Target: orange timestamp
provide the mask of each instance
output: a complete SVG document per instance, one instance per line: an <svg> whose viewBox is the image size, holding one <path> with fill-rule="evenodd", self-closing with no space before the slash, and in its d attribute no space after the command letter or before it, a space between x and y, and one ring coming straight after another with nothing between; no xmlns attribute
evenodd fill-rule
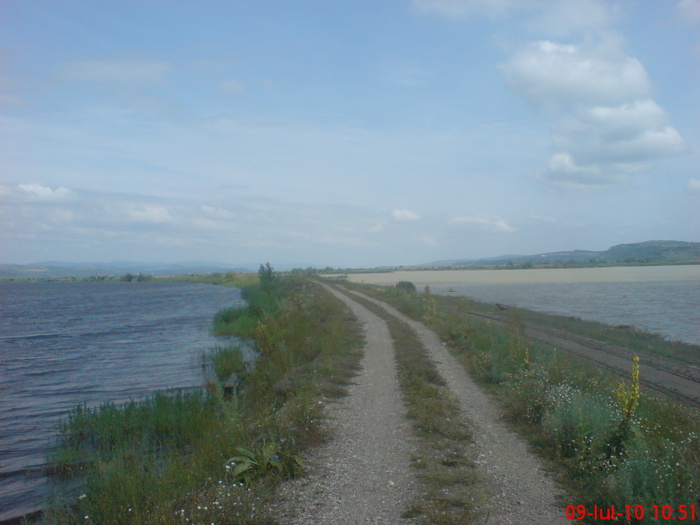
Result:
<svg viewBox="0 0 700 525"><path fill-rule="evenodd" d="M591 508L584 505L568 505L565 510L566 518L570 520L581 520L589 518L605 521L605 520L616 521L619 519L632 520L641 520L647 517L658 521L663 520L675 520L679 521L696 519L696 505L680 505L676 506L666 505L652 505L650 509L642 505L626 505L623 507L616 507L614 504L608 507L595 505Z"/></svg>

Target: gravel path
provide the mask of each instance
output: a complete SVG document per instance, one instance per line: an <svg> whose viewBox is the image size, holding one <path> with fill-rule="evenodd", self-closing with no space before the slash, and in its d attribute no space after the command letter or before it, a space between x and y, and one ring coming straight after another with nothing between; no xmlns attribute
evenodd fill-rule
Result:
<svg viewBox="0 0 700 525"><path fill-rule="evenodd" d="M466 422L471 423L474 442L474 459L479 469L490 484L492 499L486 523L499 525L522 524L559 524L570 523L565 517L563 508L555 502L556 495L562 493L553 480L545 475L541 462L529 452L524 441L508 429L499 417L500 409L474 382L435 334L421 323L412 320L387 304L357 292L351 292L380 306L410 326L418 335L450 389L457 399Z"/></svg>
<svg viewBox="0 0 700 525"><path fill-rule="evenodd" d="M414 446L409 423L406 419L397 377L392 341L385 321L343 294L323 284L323 286L346 304L364 326L366 341L361 371L345 397L327 406L328 424L332 437L327 444L314 450L307 460L311 475L288 484L280 490L281 506L276 517L281 523L322 525L371 523L384 524L405 523L401 516L415 496L417 484L410 466L411 458L410 453Z"/></svg>

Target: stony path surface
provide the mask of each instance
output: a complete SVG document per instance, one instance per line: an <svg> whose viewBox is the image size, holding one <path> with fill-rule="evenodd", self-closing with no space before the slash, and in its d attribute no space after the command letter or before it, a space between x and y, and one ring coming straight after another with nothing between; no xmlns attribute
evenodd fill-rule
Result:
<svg viewBox="0 0 700 525"><path fill-rule="evenodd" d="M571 523L565 518L564 509L555 502L555 497L562 492L552 479L545 475L540 461L528 451L525 442L507 428L500 420L498 407L476 384L466 373L463 368L434 333L421 323L412 320L387 304L357 292L351 292L380 306L410 326L419 336L449 388L456 397L466 422L471 424L474 441L474 459L488 483L493 496L486 523L500 525L523 524L558 524Z"/></svg>
<svg viewBox="0 0 700 525"><path fill-rule="evenodd" d="M414 446L409 423L406 419L397 377L392 340L385 322L355 301L323 284L329 291L345 302L364 326L366 341L361 370L346 397L327 406L328 422L333 438L326 444L315 450L307 460L310 470L310 476L285 485L280 494L282 503L277 518L281 523L322 525L371 523L382 524L406 523L400 518L415 496L416 481L410 465L410 453Z"/></svg>

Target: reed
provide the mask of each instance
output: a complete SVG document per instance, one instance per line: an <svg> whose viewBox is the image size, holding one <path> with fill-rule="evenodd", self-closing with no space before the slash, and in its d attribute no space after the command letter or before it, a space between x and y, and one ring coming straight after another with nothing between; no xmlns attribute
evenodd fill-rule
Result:
<svg viewBox="0 0 700 525"><path fill-rule="evenodd" d="M274 277L274 281L245 287L249 312L255 313L255 333L265 331L267 339L254 337L259 356L254 368L246 368L237 347L212 348L204 357L218 379L201 392L160 393L121 405L107 404L94 408L80 405L59 427L58 442L51 455L51 478L58 491L42 515L44 524L100 524L269 523L273 521L264 509L270 507L274 486L284 479L302 474L301 453L324 439L320 425L326 384L333 386L333 395L340 395L359 363L362 336L356 321L342 303L317 286L301 278ZM242 387L232 396L223 396L221 381L233 372L243 375Z"/></svg>

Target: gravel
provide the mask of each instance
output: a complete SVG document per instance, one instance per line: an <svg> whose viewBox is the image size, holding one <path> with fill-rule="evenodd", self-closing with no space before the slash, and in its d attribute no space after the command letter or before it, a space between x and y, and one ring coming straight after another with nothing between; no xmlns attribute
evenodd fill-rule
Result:
<svg viewBox="0 0 700 525"><path fill-rule="evenodd" d="M327 406L328 426L332 437L327 444L314 450L307 459L310 475L287 484L281 489L282 505L276 517L283 523L298 524L317 524L404 523L401 514L407 509L417 492L417 483L410 464L414 443L401 399L391 338L386 324L383 320L343 294L326 287L332 293L346 303L364 327L366 341L361 371L345 397Z"/></svg>
<svg viewBox="0 0 700 525"><path fill-rule="evenodd" d="M416 442L406 418L396 373L392 342L386 322L342 293L322 285L348 305L364 327L366 340L361 372L349 389L348 396L327 405L327 422L332 438L325 444L315 449L307 459L309 476L286 484L280 491L280 506L275 515L283 524L314 524L406 523L412 520L400 518L418 494L418 484L410 466L411 454ZM565 494L545 472L540 460L530 453L524 441L508 429L500 419L498 406L476 384L433 332L384 303L357 292L351 292L380 306L415 330L459 404L463 420L473 431L472 457L485 484L480 490L490 494L490 506L484 510L485 523L499 525L547 524L566 524L563 506L556 503L556 496Z"/></svg>
<svg viewBox="0 0 700 525"><path fill-rule="evenodd" d="M521 524L559 524L570 523L565 517L564 508L556 503L557 496L563 496L564 492L545 472L541 461L529 451L524 441L508 429L500 419L501 411L496 403L485 394L467 374L437 335L422 324L407 317L387 304L356 292L351 292L377 304L410 326L419 336L459 404L464 421L471 426L474 443L473 459L488 483L488 489L492 494L487 523L500 525Z"/></svg>

